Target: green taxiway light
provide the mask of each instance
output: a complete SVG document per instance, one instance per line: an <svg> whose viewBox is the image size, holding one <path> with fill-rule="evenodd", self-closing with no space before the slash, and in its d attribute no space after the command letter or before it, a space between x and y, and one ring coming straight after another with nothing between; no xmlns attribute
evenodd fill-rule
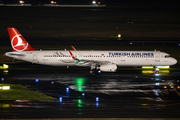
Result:
<svg viewBox="0 0 180 120"><path fill-rule="evenodd" d="M79 107L83 107L82 102L81 98L80 100L79 98L77 101L77 106Z"/></svg>
<svg viewBox="0 0 180 120"><path fill-rule="evenodd" d="M87 78L75 78L74 80L79 92L82 92L83 90L83 86L85 85L86 79Z"/></svg>
<svg viewBox="0 0 180 120"><path fill-rule="evenodd" d="M80 87L79 85L78 91L82 91L81 85Z"/></svg>
<svg viewBox="0 0 180 120"><path fill-rule="evenodd" d="M78 99L78 103L81 104L82 103L81 99Z"/></svg>

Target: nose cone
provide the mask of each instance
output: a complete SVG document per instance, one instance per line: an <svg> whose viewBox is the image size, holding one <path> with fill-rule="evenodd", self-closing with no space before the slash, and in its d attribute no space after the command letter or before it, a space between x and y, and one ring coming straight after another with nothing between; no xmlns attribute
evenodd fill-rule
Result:
<svg viewBox="0 0 180 120"><path fill-rule="evenodd" d="M3 55L8 56L8 52L7 52Z"/></svg>
<svg viewBox="0 0 180 120"><path fill-rule="evenodd" d="M173 65L175 65L177 62L178 61L174 58L172 58L171 63Z"/></svg>

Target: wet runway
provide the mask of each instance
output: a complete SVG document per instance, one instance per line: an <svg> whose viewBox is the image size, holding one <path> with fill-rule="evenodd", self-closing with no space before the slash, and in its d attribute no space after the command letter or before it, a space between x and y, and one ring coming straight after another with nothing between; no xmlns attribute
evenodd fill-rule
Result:
<svg viewBox="0 0 180 120"><path fill-rule="evenodd" d="M9 71L0 70L1 79L1 83L6 83L21 84L32 90L43 93L50 96L57 98L57 100L53 101L30 101L26 100L4 101L0 101L0 118L14 118L18 119L23 118L70 118L180 118L180 98L179 94L180 90L180 69L175 68L171 68L168 70L161 70L159 74L153 74L152 71L154 70L145 70L138 68L121 68L115 73L90 74L88 68L77 68L71 67L67 69L63 67L57 68L35 65L27 68L28 64L17 68L15 66L8 70Z"/></svg>

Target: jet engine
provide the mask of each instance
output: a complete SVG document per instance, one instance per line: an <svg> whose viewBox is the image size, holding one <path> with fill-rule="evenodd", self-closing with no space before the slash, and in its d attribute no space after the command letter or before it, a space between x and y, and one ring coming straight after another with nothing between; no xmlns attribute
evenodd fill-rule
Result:
<svg viewBox="0 0 180 120"><path fill-rule="evenodd" d="M117 68L117 65L115 64L104 64L100 65L99 69L104 72L116 72Z"/></svg>

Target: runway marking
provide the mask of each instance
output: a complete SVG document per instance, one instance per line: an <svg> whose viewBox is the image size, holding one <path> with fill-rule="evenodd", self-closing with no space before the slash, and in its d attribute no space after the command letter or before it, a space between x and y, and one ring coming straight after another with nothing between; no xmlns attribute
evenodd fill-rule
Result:
<svg viewBox="0 0 180 120"><path fill-rule="evenodd" d="M180 97L180 93L177 91L175 87L172 88L175 90L179 97Z"/></svg>

